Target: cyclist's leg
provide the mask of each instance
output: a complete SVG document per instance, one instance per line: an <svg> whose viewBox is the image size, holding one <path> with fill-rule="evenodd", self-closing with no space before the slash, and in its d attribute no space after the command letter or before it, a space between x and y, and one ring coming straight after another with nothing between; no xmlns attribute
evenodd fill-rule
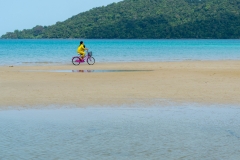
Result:
<svg viewBox="0 0 240 160"><path fill-rule="evenodd" d="M81 60L84 60L85 52L80 52L81 58Z"/></svg>
<svg viewBox="0 0 240 160"><path fill-rule="evenodd" d="M79 56L80 61L82 61L82 53L81 52L77 52Z"/></svg>
<svg viewBox="0 0 240 160"><path fill-rule="evenodd" d="M85 57L85 52L83 52L83 57Z"/></svg>

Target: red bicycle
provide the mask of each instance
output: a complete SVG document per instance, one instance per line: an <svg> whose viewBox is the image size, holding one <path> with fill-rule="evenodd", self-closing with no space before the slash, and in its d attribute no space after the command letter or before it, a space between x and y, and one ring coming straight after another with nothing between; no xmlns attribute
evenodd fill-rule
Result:
<svg viewBox="0 0 240 160"><path fill-rule="evenodd" d="M88 55L84 57L82 61L81 56L80 54L80 56L76 56L72 58L72 63L75 65L79 65L80 63L84 63L86 60L89 65L93 65L95 62L95 60L92 56L92 52L88 52L87 54Z"/></svg>

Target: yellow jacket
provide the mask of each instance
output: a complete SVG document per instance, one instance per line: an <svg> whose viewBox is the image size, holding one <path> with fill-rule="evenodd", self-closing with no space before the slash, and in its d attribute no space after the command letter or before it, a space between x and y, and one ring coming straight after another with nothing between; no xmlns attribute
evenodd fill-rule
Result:
<svg viewBox="0 0 240 160"><path fill-rule="evenodd" d="M83 44L82 44L77 48L77 52L80 53L84 53L85 49Z"/></svg>

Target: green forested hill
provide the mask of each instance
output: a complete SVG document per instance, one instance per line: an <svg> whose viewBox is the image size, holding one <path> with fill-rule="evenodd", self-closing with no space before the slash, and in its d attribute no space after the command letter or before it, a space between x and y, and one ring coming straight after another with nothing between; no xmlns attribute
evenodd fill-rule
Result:
<svg viewBox="0 0 240 160"><path fill-rule="evenodd" d="M5 34L0 38L81 38L240 38L240 17L239 13L240 9L240 0L125 0L118 3L114 3L104 7L95 8L72 17L62 22L57 22L56 24L49 26L41 26L39 25L31 29L26 29L22 31L17 30L13 32Z"/></svg>

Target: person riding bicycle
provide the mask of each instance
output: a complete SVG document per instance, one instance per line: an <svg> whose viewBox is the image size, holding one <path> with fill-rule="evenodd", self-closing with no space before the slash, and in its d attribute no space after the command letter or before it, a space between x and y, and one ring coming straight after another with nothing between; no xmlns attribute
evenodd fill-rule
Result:
<svg viewBox="0 0 240 160"><path fill-rule="evenodd" d="M88 48L85 48L85 46L83 42L84 41L81 41L79 47L77 49L77 53L81 55L81 58L80 58L83 62L85 55L85 50L88 50Z"/></svg>

